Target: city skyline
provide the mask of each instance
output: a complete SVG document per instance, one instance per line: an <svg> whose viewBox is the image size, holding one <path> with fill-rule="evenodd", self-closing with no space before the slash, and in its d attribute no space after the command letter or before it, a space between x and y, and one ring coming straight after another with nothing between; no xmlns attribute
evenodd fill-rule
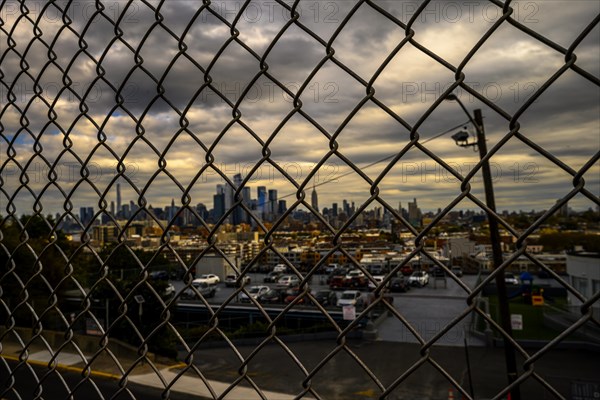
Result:
<svg viewBox="0 0 600 400"><path fill-rule="evenodd" d="M233 225L246 224L255 226L255 220L249 216L241 207L233 207L235 190L232 186L218 184L213 199L212 209L205 203L189 204L205 222L214 223L221 219L227 210L235 208L223 222ZM251 195L253 187L243 187L243 202L251 211L254 217L262 222L273 222L287 211L287 202L277 197L277 191L263 186L256 186L256 198ZM337 218L340 214L350 218L357 209L355 202L344 199L319 208L318 203L318 193L314 185L311 190L311 207L328 220ZM433 216L440 212L440 207L436 210L422 210L417 203L417 197L408 202L408 207L404 208L401 201L394 210L404 217L408 223L416 227L421 227L424 215ZM175 216L182 207L176 204L173 197L170 204L164 206L148 204L148 212L153 212L155 217L164 216L163 220L172 221L176 226ZM115 201L110 201L110 215L117 220L130 219L138 211L139 207L132 199L115 209ZM79 220L83 225L87 225L95 213L94 207L86 206L79 209ZM572 210L567 201L555 214L563 217L568 216ZM197 218L185 212L178 219L182 225L187 225L192 220ZM384 217L388 212L384 207L375 207L364 211L370 212L375 211L379 208L381 213L379 217L383 223ZM117 183L115 199L119 205L122 201L119 182ZM97 218L98 222L105 223L109 221L108 216L103 213ZM241 183L242 177L238 174L233 177L234 182ZM477 210L455 210L461 212L473 212L477 214ZM506 215L507 210L499 210L500 213ZM296 211L309 212L301 208ZM388 224L393 219L390 214ZM522 210L527 213L534 210ZM483 215L481 209L478 214ZM597 207L596 212L600 211Z"/></svg>

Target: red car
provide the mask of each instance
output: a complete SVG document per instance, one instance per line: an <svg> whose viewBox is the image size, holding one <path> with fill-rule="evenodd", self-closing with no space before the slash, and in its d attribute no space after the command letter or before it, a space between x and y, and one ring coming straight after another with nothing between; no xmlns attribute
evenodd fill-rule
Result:
<svg viewBox="0 0 600 400"><path fill-rule="evenodd" d="M412 267L409 265L405 265L400 268L400 272L405 276L409 276L414 272Z"/></svg>
<svg viewBox="0 0 600 400"><path fill-rule="evenodd" d="M332 290L341 289L345 287L345 277L343 276L334 276L330 279L329 286Z"/></svg>
<svg viewBox="0 0 600 400"><path fill-rule="evenodd" d="M286 295L287 295L284 299L284 304L288 304L294 301L299 296L304 292L298 288L294 288L286 291ZM305 304L309 301L307 296L303 296L296 304Z"/></svg>

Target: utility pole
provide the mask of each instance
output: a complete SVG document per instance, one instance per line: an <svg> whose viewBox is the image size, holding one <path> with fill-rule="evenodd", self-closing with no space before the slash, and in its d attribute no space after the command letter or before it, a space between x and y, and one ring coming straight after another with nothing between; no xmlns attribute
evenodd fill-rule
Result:
<svg viewBox="0 0 600 400"><path fill-rule="evenodd" d="M488 155L482 113L480 109L474 110L474 118L469 112L459 98L454 94L448 94L444 100L457 101L477 131L477 142L468 142L469 136L468 132L462 131L452 136L458 146L464 147L477 146L482 166L483 181L487 207L491 211L487 212L494 270L498 269L503 263L502 250L498 222L495 216L496 210L492 178L490 169L489 160L483 160ZM504 271L500 271L495 277L499 307L500 323L501 328L506 334L503 339L508 382L512 384L518 379L515 349L511 341L513 336L511 322L509 304L507 295ZM510 390L510 399L515 400L521 400L520 389L517 385Z"/></svg>
<svg viewBox="0 0 600 400"><path fill-rule="evenodd" d="M512 338L512 331L509 304L506 290L505 275L503 270L494 277L496 282L500 319L500 325L507 335ZM498 223L492 213L488 212L487 218L489 227L494 269L498 268L502 265L503 261L501 242ZM509 338L503 337L504 347L508 380L510 385L518 379L515 350ZM487 206L494 214L496 210L492 179L489 162L487 160L482 163L482 171L486 201ZM480 158L482 161L487 154L487 147L481 109L476 109L474 112L474 121L477 133L477 145ZM510 390L511 400L521 400L520 391L518 386Z"/></svg>

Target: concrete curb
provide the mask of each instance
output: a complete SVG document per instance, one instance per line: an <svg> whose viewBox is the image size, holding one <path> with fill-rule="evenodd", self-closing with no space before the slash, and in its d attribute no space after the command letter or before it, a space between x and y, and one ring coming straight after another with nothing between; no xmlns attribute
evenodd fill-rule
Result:
<svg viewBox="0 0 600 400"><path fill-rule="evenodd" d="M14 356L0 354L0 358L12 361L20 362L24 362L31 365L43 367L48 367L49 363L44 361L34 360L26 359L28 360L23 360L18 357ZM122 379L124 377L122 375L114 374L102 371L95 370L89 369L89 375L91 376L100 377L109 379L118 380ZM85 368L79 367L58 363L53 367L56 369L73 372L80 373L83 375L86 370ZM167 367L168 370L179 369L187 367L187 364L180 362L173 365Z"/></svg>
<svg viewBox="0 0 600 400"><path fill-rule="evenodd" d="M7 355L0 355L0 357L7 360L20 362L24 362L28 364L43 367L48 367L50 363L36 360L28 360L30 359L23 360L19 357ZM110 379L118 380L122 379L122 375L113 374L101 371L90 370L89 371L89 375L99 377ZM53 367L56 369L68 371L73 372L84 373L85 369L81 367L76 367L59 363L58 363Z"/></svg>

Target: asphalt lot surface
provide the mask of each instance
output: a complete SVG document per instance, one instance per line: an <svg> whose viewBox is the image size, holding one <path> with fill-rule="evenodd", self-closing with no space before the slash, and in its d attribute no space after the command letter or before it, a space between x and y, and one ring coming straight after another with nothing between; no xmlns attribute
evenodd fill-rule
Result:
<svg viewBox="0 0 600 400"><path fill-rule="evenodd" d="M445 282L441 280L436 281L432 278L426 287L414 287L405 293L389 293L394 299L393 304L395 308L419 334L426 341L432 338L449 323L467 308L466 298L468 293L450 278L446 278ZM378 328L378 336L380 340L399 342L418 343L419 341L412 333L408 327L396 317L392 316L384 321ZM479 346L484 345L483 340L468 335L467 329L472 317L468 315L435 343L439 345L463 346L465 336L471 346ZM208 302L220 304L225 301L235 292L235 288L228 288L221 282L217 287L215 298L210 298ZM313 292L323 289L328 289L323 276L316 276L310 288ZM251 281L250 286L261 285L276 287L275 283L263 283L264 274L251 274ZM465 275L460 279L470 288L474 287L477 277L473 275ZM180 281L173 281L176 290L180 290L186 285ZM368 296L369 291L363 290L363 296ZM337 290L337 296L341 296L342 290Z"/></svg>
<svg viewBox="0 0 600 400"><path fill-rule="evenodd" d="M385 388L395 386L385 398L389 400L409 399L432 400L448 399L448 393L453 385L432 363L439 365L468 392L469 378L464 348L440 346L432 348L428 353L432 362L425 361L403 381L394 386L399 377L422 359L419 345L381 341L348 341L347 347L339 352L320 368L318 364L339 346L335 341L323 341L291 343L285 343L309 373L318 370L309 383L322 399L365 399L378 398L383 392L351 355L356 355L372 372ZM248 376L260 389L292 394L301 394L306 376L282 347L276 344L270 344L260 349L248 362ZM548 381L566 398L572 398L571 391L574 382L598 382L598 355L580 350L552 350L535 362L535 372ZM504 352L501 348L469 347L469 355L475 399L491 399L506 387ZM199 370L210 379L233 382L239 377L241 363L231 348L222 347L201 349L195 353ZM521 386L522 399L544 400L557 398L530 376ZM235 346L243 357L248 359L256 346ZM523 373L523 358L518 358L519 373ZM462 398L454 389L455 399Z"/></svg>

